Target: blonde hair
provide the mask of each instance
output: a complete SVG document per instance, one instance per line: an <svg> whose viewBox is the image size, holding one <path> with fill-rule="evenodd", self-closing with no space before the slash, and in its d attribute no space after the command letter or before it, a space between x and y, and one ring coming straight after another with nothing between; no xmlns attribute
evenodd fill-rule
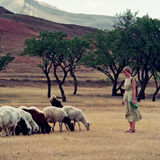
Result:
<svg viewBox="0 0 160 160"><path fill-rule="evenodd" d="M132 69L128 66L124 67L125 68L121 71L124 72L125 71L131 74L132 73Z"/></svg>

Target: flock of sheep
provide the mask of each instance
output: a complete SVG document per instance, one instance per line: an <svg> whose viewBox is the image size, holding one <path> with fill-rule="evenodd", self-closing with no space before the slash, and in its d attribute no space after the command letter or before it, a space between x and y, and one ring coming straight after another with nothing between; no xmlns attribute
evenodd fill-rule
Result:
<svg viewBox="0 0 160 160"><path fill-rule="evenodd" d="M1 136L18 135L22 134L25 135L29 135L39 133L49 133L53 131L54 131L54 127L57 121L59 124L60 132L62 132L62 124L64 123L67 129L67 130L74 131L75 125L76 121L77 122L79 126L79 130L81 130L80 124L79 122L83 123L87 130L89 130L90 126L89 122L86 118L84 114L80 109L70 106L62 106L62 104L57 100L56 96L52 95L50 99L52 106L45 107L43 110L39 110L38 108L33 106L31 107L21 106L17 108L10 106L1 106L0 109L0 128ZM53 123L53 127L50 126L49 123ZM71 122L73 119L74 123Z"/></svg>

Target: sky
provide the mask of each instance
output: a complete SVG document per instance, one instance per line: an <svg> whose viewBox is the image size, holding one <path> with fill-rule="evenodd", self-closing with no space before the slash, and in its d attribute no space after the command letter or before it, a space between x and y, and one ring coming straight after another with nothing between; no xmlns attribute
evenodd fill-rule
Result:
<svg viewBox="0 0 160 160"><path fill-rule="evenodd" d="M36 1L41 1L47 3L65 11L73 13L77 13L92 14L101 15L114 16L118 13L119 14L124 12L128 9L130 9L132 13L136 13L134 12L138 11L138 16L141 17L147 14L152 18L160 18L160 0L38 0Z"/></svg>

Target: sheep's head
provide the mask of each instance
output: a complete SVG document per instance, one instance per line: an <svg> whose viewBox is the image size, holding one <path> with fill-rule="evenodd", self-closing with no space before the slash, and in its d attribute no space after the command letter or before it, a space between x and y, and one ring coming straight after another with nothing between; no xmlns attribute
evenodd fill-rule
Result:
<svg viewBox="0 0 160 160"><path fill-rule="evenodd" d="M29 135L30 131L31 131L30 128L28 128L24 119L22 117L21 119L18 123L15 129L16 136L17 135L19 135L22 131L23 135Z"/></svg>
<svg viewBox="0 0 160 160"><path fill-rule="evenodd" d="M60 101L56 99L58 98L54 95L53 94L50 98L50 102L52 105L53 106L61 108L63 107ZM60 98L60 97L59 96L59 98Z"/></svg>
<svg viewBox="0 0 160 160"><path fill-rule="evenodd" d="M69 130L73 132L74 130L74 125L71 121L69 128L71 129Z"/></svg>
<svg viewBox="0 0 160 160"><path fill-rule="evenodd" d="M90 123L89 122L85 124L86 129L89 130L90 130Z"/></svg>
<svg viewBox="0 0 160 160"><path fill-rule="evenodd" d="M50 102L52 105L53 100L56 99L57 99L55 95L52 95L50 98Z"/></svg>

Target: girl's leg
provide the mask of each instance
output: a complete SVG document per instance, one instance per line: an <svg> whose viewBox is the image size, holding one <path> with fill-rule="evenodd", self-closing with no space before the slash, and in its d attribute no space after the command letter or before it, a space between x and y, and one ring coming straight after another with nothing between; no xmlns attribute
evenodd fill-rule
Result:
<svg viewBox="0 0 160 160"><path fill-rule="evenodd" d="M132 122L129 122L130 129L125 132L125 133L133 131L132 130Z"/></svg>
<svg viewBox="0 0 160 160"><path fill-rule="evenodd" d="M132 129L132 122L129 122L130 128L131 131Z"/></svg>
<svg viewBox="0 0 160 160"><path fill-rule="evenodd" d="M135 130L135 122L132 122L131 128L134 132Z"/></svg>
<svg viewBox="0 0 160 160"><path fill-rule="evenodd" d="M129 122L130 129L127 131L126 132L134 133L135 131L135 122Z"/></svg>

